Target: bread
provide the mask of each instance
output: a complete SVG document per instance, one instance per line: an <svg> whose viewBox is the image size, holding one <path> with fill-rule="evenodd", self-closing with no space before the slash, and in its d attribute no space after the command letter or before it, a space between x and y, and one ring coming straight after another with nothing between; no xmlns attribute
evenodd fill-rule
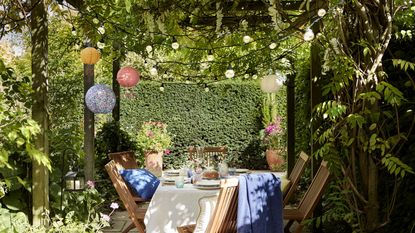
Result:
<svg viewBox="0 0 415 233"><path fill-rule="evenodd" d="M218 172L213 170L208 170L210 171L204 171L202 174L202 178L205 179L217 179L219 178L219 174Z"/></svg>

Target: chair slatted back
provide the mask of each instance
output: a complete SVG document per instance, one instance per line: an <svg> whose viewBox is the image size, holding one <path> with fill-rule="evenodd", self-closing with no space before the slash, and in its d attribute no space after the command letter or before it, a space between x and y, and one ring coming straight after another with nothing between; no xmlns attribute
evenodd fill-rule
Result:
<svg viewBox="0 0 415 233"><path fill-rule="evenodd" d="M117 192L127 211L131 220L139 231L144 233L145 229L142 222L144 218L145 213L146 209L139 209L136 203L130 190L123 179L119 173L116 163L113 160L105 165L106 170Z"/></svg>
<svg viewBox="0 0 415 233"><path fill-rule="evenodd" d="M219 158L225 158L225 157L227 154L227 149L225 146L221 146L219 147L205 147L201 148L203 156L203 159L210 158L210 159ZM190 147L188 148L189 158L191 160L193 160L198 157L197 152L198 152L196 147Z"/></svg>
<svg viewBox="0 0 415 233"><path fill-rule="evenodd" d="M290 180L289 187L286 188L287 191L285 192L283 197L284 201L284 205L287 205L289 201L297 189L298 184L301 177L309 160L309 156L304 152L302 151L299 156L293 169L288 178Z"/></svg>
<svg viewBox="0 0 415 233"><path fill-rule="evenodd" d="M130 151L125 151L123 152L109 153L108 155L111 160L115 160L114 161L117 165L120 170L121 166L123 169L134 169L138 168L138 166L137 161L136 161L134 152Z"/></svg>
<svg viewBox="0 0 415 233"><path fill-rule="evenodd" d="M327 161L322 161L322 162L306 193L305 194L298 207L298 209L303 215L303 219L309 218L311 216L312 212L320 199L326 186L327 186L330 174L330 172L327 166Z"/></svg>
<svg viewBox="0 0 415 233"><path fill-rule="evenodd" d="M233 233L237 231L236 222L237 213L238 193L238 184L239 182L237 178L233 178L229 179L221 180L221 187L217 203L214 212L212 219L211 218L206 231L208 233Z"/></svg>

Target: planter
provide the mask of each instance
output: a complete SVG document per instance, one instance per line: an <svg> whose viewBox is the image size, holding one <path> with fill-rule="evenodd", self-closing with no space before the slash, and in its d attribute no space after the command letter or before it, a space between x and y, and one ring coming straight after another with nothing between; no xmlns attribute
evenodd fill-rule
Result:
<svg viewBox="0 0 415 233"><path fill-rule="evenodd" d="M155 176L160 177L162 176L163 160L163 152L152 151L148 151L144 153L145 157L145 168L155 175Z"/></svg>
<svg viewBox="0 0 415 233"><path fill-rule="evenodd" d="M266 159L270 170L273 171L282 171L282 166L284 163L285 162L283 157L282 155L282 151L276 150L267 149L266 152Z"/></svg>

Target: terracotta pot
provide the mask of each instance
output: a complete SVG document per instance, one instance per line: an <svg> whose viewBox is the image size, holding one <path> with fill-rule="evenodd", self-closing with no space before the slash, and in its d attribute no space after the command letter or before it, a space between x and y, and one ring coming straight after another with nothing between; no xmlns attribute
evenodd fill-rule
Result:
<svg viewBox="0 0 415 233"><path fill-rule="evenodd" d="M270 170L273 171L281 171L282 167L282 166L284 163L285 162L281 151L277 150L266 149L266 159Z"/></svg>
<svg viewBox="0 0 415 233"><path fill-rule="evenodd" d="M148 151L144 153L145 157L145 168L158 177L161 177L162 173L163 163L163 152L152 151Z"/></svg>

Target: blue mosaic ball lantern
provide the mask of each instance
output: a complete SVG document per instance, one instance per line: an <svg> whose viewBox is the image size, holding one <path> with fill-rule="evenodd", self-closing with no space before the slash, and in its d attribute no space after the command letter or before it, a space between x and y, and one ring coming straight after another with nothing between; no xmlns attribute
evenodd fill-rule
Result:
<svg viewBox="0 0 415 233"><path fill-rule="evenodd" d="M88 109L94 113L99 114L105 114L110 113L113 109L115 105L116 99L115 95L112 89L105 85L101 84L97 84L93 86L92 86L87 92L85 96L85 101L88 108Z"/></svg>

